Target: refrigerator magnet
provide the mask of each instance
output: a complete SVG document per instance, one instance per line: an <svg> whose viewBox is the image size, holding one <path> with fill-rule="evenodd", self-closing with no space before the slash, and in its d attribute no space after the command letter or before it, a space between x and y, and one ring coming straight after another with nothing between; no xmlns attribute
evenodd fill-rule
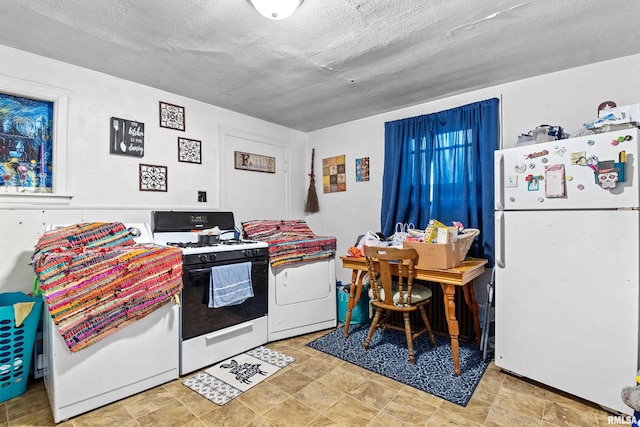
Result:
<svg viewBox="0 0 640 427"><path fill-rule="evenodd" d="M511 176L506 176L506 177L504 185L505 188L514 188L518 186L518 176L516 175L509 175Z"/></svg>
<svg viewBox="0 0 640 427"><path fill-rule="evenodd" d="M580 152L574 152L570 154L570 160L571 164L580 165L587 165L587 159L585 150Z"/></svg>
<svg viewBox="0 0 640 427"><path fill-rule="evenodd" d="M527 159L532 159L547 155L549 154L549 151L547 150L542 150L542 151L531 153L526 156Z"/></svg>
<svg viewBox="0 0 640 427"><path fill-rule="evenodd" d="M537 176L530 176L528 180L528 191L538 191L539 189L539 180Z"/></svg>
<svg viewBox="0 0 640 427"><path fill-rule="evenodd" d="M603 188L608 190L614 188L618 182L624 182L624 176L625 162L616 162L613 160L608 160L606 161L602 161L598 163L597 168L594 172L597 184ZM622 156L626 161L626 153Z"/></svg>
<svg viewBox="0 0 640 427"><path fill-rule="evenodd" d="M565 175L564 164L556 164L545 166L545 194L547 198L561 198L566 197Z"/></svg>

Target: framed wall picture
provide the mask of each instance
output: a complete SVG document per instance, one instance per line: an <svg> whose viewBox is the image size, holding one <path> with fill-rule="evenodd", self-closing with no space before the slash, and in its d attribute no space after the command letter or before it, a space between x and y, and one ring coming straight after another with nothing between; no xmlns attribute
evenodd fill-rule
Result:
<svg viewBox="0 0 640 427"><path fill-rule="evenodd" d="M167 192L168 170L166 166L143 164L139 164L139 191L150 191Z"/></svg>
<svg viewBox="0 0 640 427"><path fill-rule="evenodd" d="M4 192L13 192L28 193L41 192L48 193L52 192L53 162L52 163L54 126L54 102L24 97L4 93L0 93L0 174L4 188Z"/></svg>
<svg viewBox="0 0 640 427"><path fill-rule="evenodd" d="M356 182L362 182L369 181L369 157L365 157L361 158L357 158L355 167L356 173Z"/></svg>
<svg viewBox="0 0 640 427"><path fill-rule="evenodd" d="M110 154L114 154L138 157L143 157L144 153L144 124L139 122L112 117L110 121L110 141L109 139Z"/></svg>
<svg viewBox="0 0 640 427"><path fill-rule="evenodd" d="M323 193L329 193L346 191L345 155L322 159L323 173Z"/></svg>
<svg viewBox="0 0 640 427"><path fill-rule="evenodd" d="M159 106L160 127L162 127L181 131L185 131L185 111L184 107L179 106L172 104L160 101Z"/></svg>
<svg viewBox="0 0 640 427"><path fill-rule="evenodd" d="M178 137L178 161L181 162L201 164L201 141L185 138Z"/></svg>
<svg viewBox="0 0 640 427"><path fill-rule="evenodd" d="M234 169L270 173L276 173L276 158L274 157L243 152L234 151Z"/></svg>

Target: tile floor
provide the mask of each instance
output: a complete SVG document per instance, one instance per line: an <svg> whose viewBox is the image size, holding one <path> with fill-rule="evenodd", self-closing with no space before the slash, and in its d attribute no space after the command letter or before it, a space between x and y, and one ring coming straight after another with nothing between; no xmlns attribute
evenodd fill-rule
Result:
<svg viewBox="0 0 640 427"><path fill-rule="evenodd" d="M605 411L557 392L504 373L491 364L467 406L462 407L375 374L310 348L304 345L328 331L324 331L267 344L267 347L295 357L296 361L224 406L217 406L184 386L177 380L63 422L59 426L234 426L459 426L550 427L554 426L599 427L612 425ZM20 396L0 404L0 426L54 426L43 382L37 380Z"/></svg>

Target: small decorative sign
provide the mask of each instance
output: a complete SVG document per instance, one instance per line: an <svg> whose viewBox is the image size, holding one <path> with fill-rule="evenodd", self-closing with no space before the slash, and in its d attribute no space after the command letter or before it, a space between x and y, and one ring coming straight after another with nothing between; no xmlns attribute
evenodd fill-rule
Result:
<svg viewBox="0 0 640 427"><path fill-rule="evenodd" d="M235 169L271 173L276 173L276 161L275 157L261 155L242 152L234 151L234 165Z"/></svg>
<svg viewBox="0 0 640 427"><path fill-rule="evenodd" d="M160 111L160 127L178 130L185 131L185 111L184 107L179 106L159 101Z"/></svg>
<svg viewBox="0 0 640 427"><path fill-rule="evenodd" d="M111 119L109 147L110 145L110 154L124 155L138 157L143 157L144 153L144 124L139 122L112 117Z"/></svg>
<svg viewBox="0 0 640 427"><path fill-rule="evenodd" d="M179 162L194 163L201 164L201 141L197 140L190 139L178 137L178 158Z"/></svg>
<svg viewBox="0 0 640 427"><path fill-rule="evenodd" d="M165 166L143 164L139 164L139 191L152 191L167 192L167 167Z"/></svg>
<svg viewBox="0 0 640 427"><path fill-rule="evenodd" d="M369 157L360 158L356 159L356 182L369 181Z"/></svg>
<svg viewBox="0 0 640 427"><path fill-rule="evenodd" d="M346 191L345 155L341 155L339 156L323 159L322 163L323 167L323 192L326 193L339 192Z"/></svg>

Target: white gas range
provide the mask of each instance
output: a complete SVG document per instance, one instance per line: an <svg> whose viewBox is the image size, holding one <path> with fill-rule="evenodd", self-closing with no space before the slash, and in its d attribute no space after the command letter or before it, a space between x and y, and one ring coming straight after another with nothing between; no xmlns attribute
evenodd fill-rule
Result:
<svg viewBox="0 0 640 427"><path fill-rule="evenodd" d="M181 247L183 254L183 289L181 295L180 322L180 371L181 375L209 366L227 358L266 343L268 336L268 276L269 260L267 243L241 240L236 231L232 212L202 211L196 212L156 211L152 214L152 231L155 244ZM212 289L212 269L230 265L245 266L250 269L251 284L253 296L239 303L217 308L209 308ZM220 230L218 242L201 242L198 237L213 229Z"/></svg>

